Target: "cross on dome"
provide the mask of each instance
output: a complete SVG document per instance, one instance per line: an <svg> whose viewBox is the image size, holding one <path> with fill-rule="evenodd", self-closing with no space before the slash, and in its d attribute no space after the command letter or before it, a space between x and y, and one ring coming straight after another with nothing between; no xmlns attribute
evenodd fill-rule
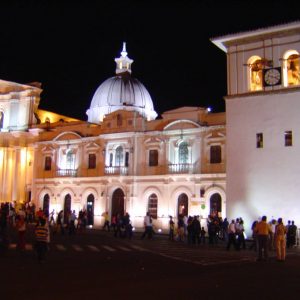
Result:
<svg viewBox="0 0 300 300"><path fill-rule="evenodd" d="M126 47L126 42L123 42L123 48L121 54L122 57L126 57L128 53L127 54Z"/></svg>

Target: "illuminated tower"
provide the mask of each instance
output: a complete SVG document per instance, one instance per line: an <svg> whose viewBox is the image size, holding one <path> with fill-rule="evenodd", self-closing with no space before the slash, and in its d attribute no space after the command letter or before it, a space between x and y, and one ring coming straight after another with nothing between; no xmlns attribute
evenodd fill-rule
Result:
<svg viewBox="0 0 300 300"><path fill-rule="evenodd" d="M227 54L227 84L228 90L226 98L227 164L227 215L231 218L242 217L246 220L246 224L249 229L252 221L263 215L267 215L269 219L281 217L285 219L300 220L300 211L298 187L300 186L300 118L300 74L299 70L300 38L300 21L277 26L215 38L211 41Z"/></svg>

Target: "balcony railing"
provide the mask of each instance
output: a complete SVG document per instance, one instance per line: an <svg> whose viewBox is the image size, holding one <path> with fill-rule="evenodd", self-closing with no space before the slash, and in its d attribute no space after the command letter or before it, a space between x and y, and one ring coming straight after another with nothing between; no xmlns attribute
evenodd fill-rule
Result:
<svg viewBox="0 0 300 300"><path fill-rule="evenodd" d="M75 169L60 169L56 171L56 176L59 177L76 177L77 175L77 170Z"/></svg>
<svg viewBox="0 0 300 300"><path fill-rule="evenodd" d="M169 169L169 173L193 173L193 164L185 163L181 164L170 164L168 165Z"/></svg>
<svg viewBox="0 0 300 300"><path fill-rule="evenodd" d="M105 166L105 174L118 175L128 175L128 167L122 166Z"/></svg>

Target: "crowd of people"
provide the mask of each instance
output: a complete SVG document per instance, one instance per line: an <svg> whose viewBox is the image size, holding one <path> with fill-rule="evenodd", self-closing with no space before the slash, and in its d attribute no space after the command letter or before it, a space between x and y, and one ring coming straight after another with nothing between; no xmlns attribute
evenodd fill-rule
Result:
<svg viewBox="0 0 300 300"><path fill-rule="evenodd" d="M0 210L0 246L5 247L9 242L7 231L9 226L16 229L18 237L17 249L25 250L25 235L28 224L35 226L35 233L36 241L35 248L37 252L39 261L44 261L50 239L50 228L52 227L53 234L59 233L63 235L67 233L72 235L79 231L85 230L88 223L88 218L86 210L80 210L77 216L74 210L66 212L61 210L56 214L54 210L50 213L41 209L36 210L34 204L26 203L18 207L15 203L1 203ZM174 241L185 242L192 245L205 244L214 245L221 241L225 244L228 251L233 247L236 251L247 249L244 222L241 217L233 219L229 222L226 217L223 219L216 214L209 215L206 220L206 227L201 224L200 216L187 216L181 213L175 222L173 217L169 215L169 231L168 236L169 240ZM277 261L284 261L286 254L286 248L294 247L297 243L297 227L294 221L289 221L284 225L282 218L274 219L267 223L267 217L263 216L262 218L254 221L251 226L252 236L248 241L250 242L248 249L257 251L257 261L267 260L269 251L276 251ZM132 239L133 234L133 227L128 213L120 214L115 214L110 218L107 210L103 215L104 221L103 230L112 231L115 237L126 238ZM144 231L141 236L141 239L147 238L152 239L154 233L153 218L148 211L144 218Z"/></svg>

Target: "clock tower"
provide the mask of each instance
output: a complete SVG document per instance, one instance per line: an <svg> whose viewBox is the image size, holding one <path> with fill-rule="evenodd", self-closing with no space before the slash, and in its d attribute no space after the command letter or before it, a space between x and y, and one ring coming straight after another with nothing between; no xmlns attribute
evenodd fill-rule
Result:
<svg viewBox="0 0 300 300"><path fill-rule="evenodd" d="M231 218L242 217L249 233L253 221L265 215L270 219L282 217L285 223L289 220L300 220L299 188L300 184L300 32L300 21L236 34L213 38L212 42L227 54L227 94L225 98L226 106L227 154L227 216Z"/></svg>

